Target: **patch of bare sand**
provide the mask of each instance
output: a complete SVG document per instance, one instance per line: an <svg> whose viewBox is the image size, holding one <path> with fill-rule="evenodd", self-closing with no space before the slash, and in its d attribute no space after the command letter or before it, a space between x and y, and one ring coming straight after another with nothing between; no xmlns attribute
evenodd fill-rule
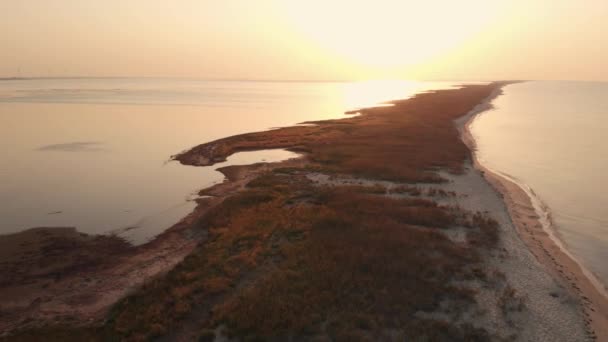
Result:
<svg viewBox="0 0 608 342"><path fill-rule="evenodd" d="M382 196L397 197L413 197L409 194L396 194L390 190L406 185L420 189L420 194L414 197L430 199L442 205L459 207L467 211L484 213L498 222L500 235L498 247L484 255L483 281L473 280L458 285L474 290L477 303L463 313L461 310L453 310L453 303L445 303L438 312L420 314L429 318L467 323L485 329L494 336L521 341L580 341L591 340L593 336L587 328L580 301L560 282L556 280L536 258L528 248L515 229L506 206L501 197L484 178L482 174L469 164L463 174L459 175L443 172L439 175L448 181L440 184L411 184L317 173L307 173L307 178L319 186L346 186L383 187L388 191ZM442 232L456 243L467 243L467 227L453 227ZM455 194L449 196L441 194Z"/></svg>
<svg viewBox="0 0 608 342"><path fill-rule="evenodd" d="M549 272L544 264L540 263L521 237L515 228L506 206L501 197L485 179L481 173L470 166L463 175L441 174L451 181L442 185L446 191L454 191L465 196L453 200L465 210L482 212L496 220L499 224L500 237L497 248L485 256L485 273L491 276L490 286L477 283L477 295L478 303L483 310L473 317L484 326L504 336L514 335L518 341L580 341L591 340L592 336L588 330L579 299ZM452 199L445 199L446 203Z"/></svg>

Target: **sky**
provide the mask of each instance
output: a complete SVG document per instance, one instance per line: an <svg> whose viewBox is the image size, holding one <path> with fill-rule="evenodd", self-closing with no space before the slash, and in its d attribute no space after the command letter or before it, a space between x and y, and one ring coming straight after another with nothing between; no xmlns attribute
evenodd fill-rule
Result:
<svg viewBox="0 0 608 342"><path fill-rule="evenodd" d="M217 79L347 80L372 79L467 80L532 79L593 80L608 81L608 0L427 0L423 1L391 0L353 1L333 0L212 0L0 0L0 77L22 76L28 77L83 76L118 77L183 77Z"/></svg>

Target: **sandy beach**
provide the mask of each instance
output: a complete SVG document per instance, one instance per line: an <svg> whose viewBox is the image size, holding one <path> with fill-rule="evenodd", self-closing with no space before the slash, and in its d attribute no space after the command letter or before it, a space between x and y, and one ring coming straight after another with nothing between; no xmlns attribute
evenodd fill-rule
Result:
<svg viewBox="0 0 608 342"><path fill-rule="evenodd" d="M542 265L560 284L581 301L583 309L582 313L585 318L585 325L592 331L591 335L601 341L608 340L608 295L605 288L593 274L587 270L568 252L549 227L544 226L530 196L522 185L492 170L480 163L475 153L476 148L475 141L470 131L470 126L477 116L488 110L492 109L492 100L501 95L503 90L497 89L492 95L463 118L457 120L457 126L465 143L472 150L474 166L483 174L485 179L495 190L499 192L506 206L512 222L522 240Z"/></svg>

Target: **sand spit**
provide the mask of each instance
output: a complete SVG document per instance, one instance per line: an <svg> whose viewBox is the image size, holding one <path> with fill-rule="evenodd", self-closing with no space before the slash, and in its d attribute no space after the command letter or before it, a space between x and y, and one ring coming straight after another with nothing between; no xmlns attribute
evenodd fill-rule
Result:
<svg viewBox="0 0 608 342"><path fill-rule="evenodd" d="M489 99L470 110L493 91L490 98L499 94L501 83L423 94L408 100L394 102L394 106L363 110L361 115L347 119L318 122L316 126L299 126L229 137L198 146L174 158L188 165L212 165L237 152L281 147L306 153L302 158L276 163L222 168L226 181L200 192L204 199L187 222L149 245L151 259L163 250L181 253L164 270L174 269L167 277L159 277L137 291L138 303L124 301L115 308L116 319L105 330L125 340L144 340L152 337L178 341L215 336L223 321L232 333L257 329L261 336L298 337L297 323L304 319L312 337L326 338L341 333L378 340L403 340L405 336L472 336L480 340L517 341L591 341L602 333L589 329L586 313L590 306L565 281L539 261L538 253L520 231L515 217L491 183L486 182L489 173L475 168L477 161L469 159L472 141L465 124L479 110L490 107ZM52 307L69 311L70 316L102 318L110 304L97 306L51 298ZM143 275L137 284L122 283L114 301L144 282ZM115 274L110 267L98 274L108 275L107 286L131 273ZM45 321L38 306L20 316ZM350 285L350 299L337 304L324 298L339 298ZM221 215L211 215L206 225L198 221L215 205ZM430 265L445 265L429 278L421 278ZM145 260L134 264L125 259L112 267L140 267ZM171 237L188 245L165 245ZM45 322L60 321L57 309ZM374 304L350 308L349 304L358 301ZM295 329L276 334L276 326ZM418 329L412 322L424 323L428 331ZM457 118L461 136L451 123ZM383 310L392 303L399 305L390 311ZM94 325L86 334L99 334ZM340 318L358 314L359 320ZM222 279L213 272L222 269ZM341 262L325 264L335 258ZM186 254L189 258L178 264Z"/></svg>
<svg viewBox="0 0 608 342"><path fill-rule="evenodd" d="M566 289L568 294L580 303L585 325L591 337L601 341L608 341L608 298L605 290L593 275L582 267L561 244L548 228L544 228L531 197L518 183L488 168L480 163L475 153L476 147L474 139L470 131L470 126L476 116L485 111L492 109L491 101L502 94L502 90L497 88L486 100L465 116L457 120L456 124L463 141L472 151L474 167L483 175L485 179L502 198L508 211L511 224L515 227L519 236L536 259L544 268L559 284L561 288Z"/></svg>
<svg viewBox="0 0 608 342"><path fill-rule="evenodd" d="M393 182L371 175L364 177L344 174L309 172L305 177L319 187L368 187L369 193L391 197L420 197L430 199L445 206L456 206L473 213L482 213L498 221L500 237L497 247L485 255L481 278L461 285L476 292L476 304L469 308L465 314L454 315L449 309L451 303L445 303L445 309L432 313L420 313L421 317L471 325L484 329L497 339L524 341L589 341L601 335L596 329L590 329L583 302L577 294L568 290L564 283L536 259L536 251L527 245L525 238L520 237L502 197L484 177L484 170L477 170L469 161L460 173L458 168L439 167L444 170L437 173L448 183L436 183L432 176L429 183L411 182ZM374 130L378 119L374 115L399 111L402 105L423 100L423 96L410 101L395 101L396 107L367 110L363 115L354 118L322 123L320 127L293 127L271 132L263 132L231 137L198 146L176 157L182 163L192 165L209 165L225 159L229 155L238 151L280 147L305 151L325 146L333 139L342 139L344 132L326 129L349 123ZM491 108L490 100L500 94L502 83L496 86L489 97L457 122L461 137L469 149L473 151L471 136L463 133L464 124L477 112ZM466 228L443 231L455 243L467 244ZM414 190L396 193L394 189L404 187Z"/></svg>

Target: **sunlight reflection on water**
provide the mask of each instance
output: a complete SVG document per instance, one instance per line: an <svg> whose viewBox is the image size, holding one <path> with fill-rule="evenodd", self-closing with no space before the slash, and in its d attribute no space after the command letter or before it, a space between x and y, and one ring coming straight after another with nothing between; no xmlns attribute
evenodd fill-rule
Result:
<svg viewBox="0 0 608 342"><path fill-rule="evenodd" d="M0 202L0 233L13 232L36 226L73 226L85 233L102 233L120 230L133 241L143 242L161 232L192 210L194 203L189 200L196 191L223 179L214 167L199 168L164 162L171 156L199 144L231 135L290 125L306 121L341 118L347 110L374 105L392 99L407 98L418 92L452 87L452 83L395 81L343 82L282 82L214 81L163 79L40 79L34 80L0 81L0 144L4 147L0 152ZM291 157L286 151L262 151L237 155L230 159L249 163L265 159L269 162Z"/></svg>

